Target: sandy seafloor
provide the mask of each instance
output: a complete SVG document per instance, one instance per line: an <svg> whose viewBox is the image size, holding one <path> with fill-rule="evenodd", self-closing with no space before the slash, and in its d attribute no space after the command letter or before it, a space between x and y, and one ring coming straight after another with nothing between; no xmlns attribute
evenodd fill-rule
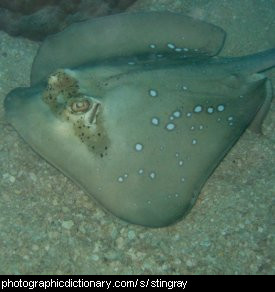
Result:
<svg viewBox="0 0 275 292"><path fill-rule="evenodd" d="M275 208L274 204L275 184L275 104L274 100L263 126L263 136L247 130L229 153L205 185L197 202L189 214L177 224L164 228L154 229L128 224L107 213L73 183L34 152L5 120L4 116L3 101L6 94L15 87L28 85L31 65L39 44L19 37L14 38L1 31L0 36L0 274L134 274L274 274L274 220ZM220 26L228 32L227 41L221 55L239 55L252 53L275 46L275 26L274 22L275 4L274 0L191 0L187 1L169 0L154 1L144 0L139 2L130 10L168 10L187 13ZM274 68L270 75L275 86Z"/></svg>

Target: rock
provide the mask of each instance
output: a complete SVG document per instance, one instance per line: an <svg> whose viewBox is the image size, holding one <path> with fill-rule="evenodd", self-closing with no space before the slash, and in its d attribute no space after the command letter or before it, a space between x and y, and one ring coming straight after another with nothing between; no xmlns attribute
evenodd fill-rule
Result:
<svg viewBox="0 0 275 292"><path fill-rule="evenodd" d="M125 11L129 7L137 0L53 0L1 0L0 5L0 30L3 30L12 35L17 36L23 36L35 40L43 40L47 35L56 33L74 22L81 21L94 17L118 13Z"/></svg>

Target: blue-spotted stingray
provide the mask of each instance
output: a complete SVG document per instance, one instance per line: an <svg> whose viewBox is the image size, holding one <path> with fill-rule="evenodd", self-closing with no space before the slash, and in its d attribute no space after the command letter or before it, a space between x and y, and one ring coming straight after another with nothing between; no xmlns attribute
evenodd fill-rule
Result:
<svg viewBox="0 0 275 292"><path fill-rule="evenodd" d="M224 43L225 33L221 28L183 15L167 12L150 12L146 13L122 14L98 18L75 24L55 35L49 37L42 44L34 61L31 74L31 86L27 88L18 88L10 92L4 101L7 119L30 146L43 157L90 194L106 209L115 215L131 223L154 227L166 226L181 219L194 204L204 184L219 163L249 125L259 128L272 99L271 82L261 72L275 65L275 48L249 56L230 58L216 57Z"/></svg>

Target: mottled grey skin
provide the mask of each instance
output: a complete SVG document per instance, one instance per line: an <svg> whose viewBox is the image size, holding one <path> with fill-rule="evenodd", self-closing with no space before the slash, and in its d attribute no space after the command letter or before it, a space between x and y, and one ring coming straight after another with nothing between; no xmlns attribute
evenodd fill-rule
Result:
<svg viewBox="0 0 275 292"><path fill-rule="evenodd" d="M176 45L166 57L143 57L133 56L121 58L112 56L112 61L83 66L73 69L62 69L52 72L47 82L42 82L32 87L15 89L6 97L5 107L8 120L31 146L46 159L94 197L103 207L122 219L132 223L155 227L166 226L182 218L193 205L203 185L224 156L255 117L261 121L272 98L270 81L262 74L255 73L275 65L275 49L243 58L192 58L181 52L175 51ZM195 51L200 56L200 50L194 47L186 49ZM207 35L221 45L222 41L217 41L214 35ZM131 63L131 58L135 58L135 64ZM201 31L197 28L197 38Z"/></svg>

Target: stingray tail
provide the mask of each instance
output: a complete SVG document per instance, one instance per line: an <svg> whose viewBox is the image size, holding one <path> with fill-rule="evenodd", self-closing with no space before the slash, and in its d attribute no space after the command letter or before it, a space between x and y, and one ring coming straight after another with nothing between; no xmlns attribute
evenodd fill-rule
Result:
<svg viewBox="0 0 275 292"><path fill-rule="evenodd" d="M275 66L275 48L271 48L273 49L266 50L255 54L242 57L226 58L224 60L223 66L224 65L228 66L228 70L231 72L246 74L251 74L264 71L271 68Z"/></svg>

